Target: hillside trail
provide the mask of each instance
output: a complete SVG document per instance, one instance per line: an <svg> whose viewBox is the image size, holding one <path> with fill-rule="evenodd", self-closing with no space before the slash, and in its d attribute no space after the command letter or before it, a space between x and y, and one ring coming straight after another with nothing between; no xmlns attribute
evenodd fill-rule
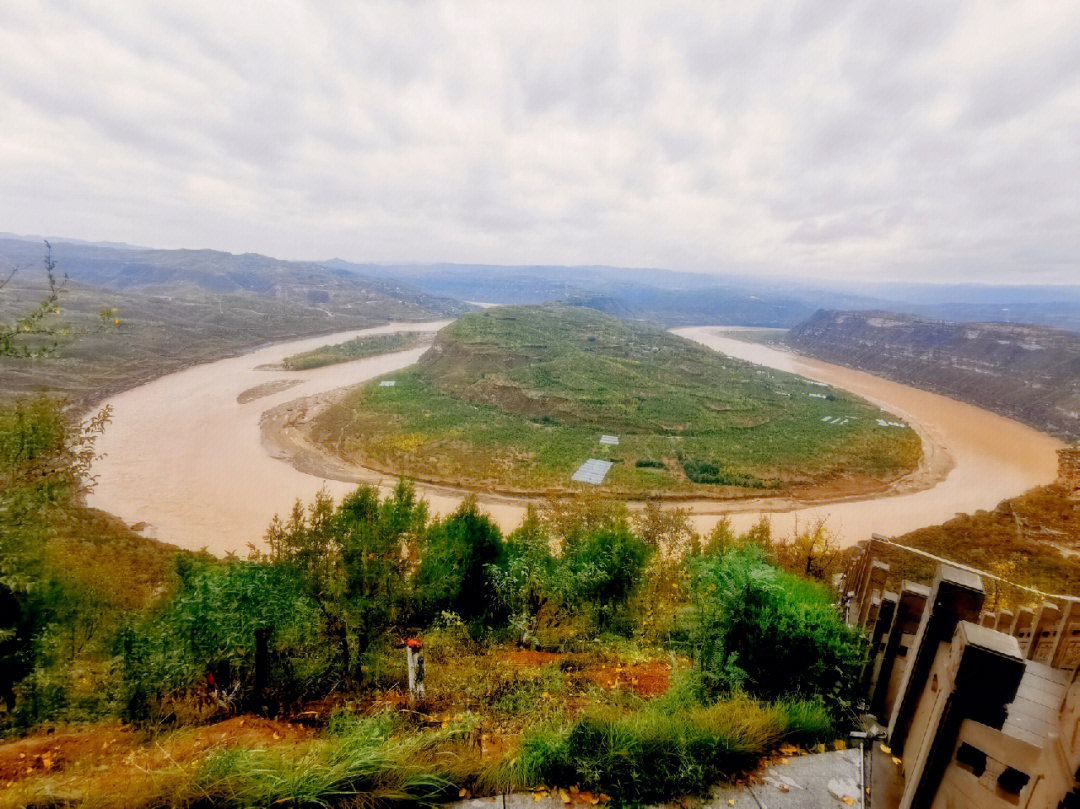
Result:
<svg viewBox="0 0 1080 809"><path fill-rule="evenodd" d="M113 513L150 536L191 549L205 549L216 554L245 553L250 544L259 544L274 513L286 514L297 498L308 501L321 489L338 498L365 481L390 490L393 478L345 464L305 442L299 426L311 413L343 389L415 364L424 347L300 372L283 371L278 365L286 356L361 335L411 331L435 332L449 321L389 325L266 346L244 355L189 368L111 397L114 419L98 444L104 456L93 465L98 484L88 498L90 505ZM880 493L825 503L801 503L787 499L721 500L699 499L681 502L698 530L706 531L725 513L741 531L766 514L781 536L822 518L843 544L852 544L876 532L893 535L951 518L956 513L985 508L1055 478L1057 440L1024 425L973 406L856 371L728 337L726 327L698 327L675 332L724 353L851 391L908 421L923 438L925 459L917 472ZM521 497L479 494L479 503L506 532L519 525L529 501ZM454 510L465 493L445 486L416 485L435 515Z"/></svg>

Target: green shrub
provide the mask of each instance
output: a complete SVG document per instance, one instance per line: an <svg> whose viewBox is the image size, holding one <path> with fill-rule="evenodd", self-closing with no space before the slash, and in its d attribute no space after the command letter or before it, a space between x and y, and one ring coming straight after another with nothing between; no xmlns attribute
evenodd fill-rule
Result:
<svg viewBox="0 0 1080 809"><path fill-rule="evenodd" d="M572 608L587 609L592 612L600 629L616 628L615 621L636 587L641 583L643 573L650 554L650 547L624 523L608 527L603 527L585 531L567 538L557 572L557 585L562 602Z"/></svg>
<svg viewBox="0 0 1080 809"><path fill-rule="evenodd" d="M424 538L420 564L415 577L415 591L422 615L429 620L442 611L454 612L468 622L488 616L496 605L495 589L489 578L489 566L501 566L504 558L504 548L500 530L488 517L479 511L475 498L467 497L454 513L430 526Z"/></svg>
<svg viewBox="0 0 1080 809"><path fill-rule="evenodd" d="M660 461L649 459L638 459L635 463L635 467L640 468L661 469L665 469L665 464Z"/></svg>
<svg viewBox="0 0 1080 809"><path fill-rule="evenodd" d="M760 755L784 738L808 738L822 729L823 708L797 703L765 704L744 696L736 696L705 707L685 694L673 700L660 700L627 714L610 708L592 708L570 725L548 725L526 735L520 754L493 777L513 786L528 787L540 784L573 785L610 795L617 804L660 802L687 795L705 795L717 781L750 768Z"/></svg>
<svg viewBox="0 0 1080 809"><path fill-rule="evenodd" d="M688 478L695 483L718 485L737 486L745 488L759 489L766 488L767 483L759 478L750 474L733 472L726 470L711 462L688 458L681 458L681 463Z"/></svg>
<svg viewBox="0 0 1080 809"><path fill-rule="evenodd" d="M766 562L763 549L751 544L716 557L703 557L695 562L693 584L695 607L691 620L693 647L707 692L717 695L739 689L758 697L771 700L787 697L824 700L831 710L850 710L865 654L864 638L839 618L829 592L824 587L782 571Z"/></svg>
<svg viewBox="0 0 1080 809"><path fill-rule="evenodd" d="M213 700L227 706L242 707L254 684L255 630L269 630L270 667L267 685L277 701L291 701L312 692L329 667L320 639L320 614L287 569L263 563L245 562L218 563L196 562L178 556L178 590L166 604L121 634L119 641L125 713L131 719L161 718L166 698L205 682L207 691L217 693Z"/></svg>

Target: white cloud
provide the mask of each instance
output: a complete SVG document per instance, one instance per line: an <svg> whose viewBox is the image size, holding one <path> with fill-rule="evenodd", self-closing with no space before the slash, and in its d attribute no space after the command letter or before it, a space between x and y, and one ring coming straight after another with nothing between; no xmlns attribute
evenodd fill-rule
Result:
<svg viewBox="0 0 1080 809"><path fill-rule="evenodd" d="M292 258L344 257L354 260L612 264L715 271L739 267L831 277L1075 281L1080 248L1080 9L1072 2L878 4L807 1L757 5L693 3L633 9L629 4L313 3L19 3L0 6L0 230L265 253Z"/></svg>

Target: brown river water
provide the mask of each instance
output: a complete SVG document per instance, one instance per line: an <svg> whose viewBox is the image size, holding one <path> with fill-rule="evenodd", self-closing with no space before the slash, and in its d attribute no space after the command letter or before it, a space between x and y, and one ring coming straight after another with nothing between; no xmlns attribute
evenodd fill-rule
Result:
<svg viewBox="0 0 1080 809"><path fill-rule="evenodd" d="M417 361L424 347L297 373L272 368L286 356L363 334L415 331L435 332L448 322L442 322L398 324L271 345L238 357L187 368L112 397L113 419L97 448L106 454L93 465L98 484L89 497L89 504L115 514L147 535L191 549L244 553L250 543L258 544L273 514L287 512L296 498L310 500L321 487L337 498L354 488L358 480L380 481L388 489L394 481L362 470L340 475L329 462L322 476L301 471L264 444L260 415L300 398L324 394L405 368ZM921 434L926 458L919 470L888 493L817 505L780 500L731 501L697 500L685 504L699 530L706 530L725 512L741 530L766 513L780 534L822 518L846 545L877 533L894 535L951 518L956 513L994 507L999 501L1055 479L1058 440L988 411L860 372L728 337L729 328L698 327L675 332L736 357L846 389L901 417ZM481 494L479 503L505 531L517 527L527 503L515 498ZM436 514L454 509L462 493L421 485L417 489Z"/></svg>

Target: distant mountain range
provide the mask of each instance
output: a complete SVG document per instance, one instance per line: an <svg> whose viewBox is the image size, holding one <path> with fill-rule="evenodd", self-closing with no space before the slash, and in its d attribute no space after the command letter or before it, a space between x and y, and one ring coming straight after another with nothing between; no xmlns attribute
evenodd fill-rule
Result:
<svg viewBox="0 0 1080 809"><path fill-rule="evenodd" d="M66 391L83 401L188 363L223 356L263 342L375 325L393 320L421 320L455 316L475 308L470 302L513 304L564 302L666 327L713 324L790 328L809 322L794 333L792 340L807 339L799 348L823 355L831 351L824 338L812 340L812 331L822 325L818 310L885 311L954 322L1024 323L1080 332L1080 286L941 285L778 278L762 274L706 275L647 268L435 264L413 265L356 264L336 259L324 261L286 261L252 253L238 255L212 250L162 250L111 243L90 243L58 238L51 240L58 271L70 278L61 316L82 338L72 341L57 361L33 366L0 363L0 394L42 388ZM25 309L40 293L43 239L0 234L0 278L16 267L23 269L0 296L0 318ZM1050 402L1041 394L1045 406L1013 411L1046 428L1065 430L1078 403ZM859 355L844 329L835 324L827 333L847 362L869 363L873 357ZM927 379L940 390L968 390L965 383L938 368ZM100 331L100 311L109 307L117 309L124 336ZM919 383L915 368L886 367L884 350L878 371ZM1017 368L1031 368L1032 357L1016 353ZM939 339L950 339L942 328L934 327ZM957 342L957 351L972 349L972 344ZM1056 345L1066 338L1046 339Z"/></svg>
<svg viewBox="0 0 1080 809"><path fill-rule="evenodd" d="M335 307L353 300L359 292L373 301L381 296L445 315L467 310L466 301L506 304L570 302L627 318L648 320L672 327L704 323L791 328L821 309L888 310L944 320L1031 323L1080 331L1080 286L956 284L917 284L856 280L839 282L777 277L759 273L699 274L652 268L532 265L514 266L442 263L430 264L360 264L337 259L322 261L285 261L253 253L237 255L213 250L160 250L115 243L91 243L58 238L52 242L58 266L75 281L117 289L157 292L187 288L227 294L253 294ZM0 234L0 266L41 266L42 238Z"/></svg>
<svg viewBox="0 0 1080 809"><path fill-rule="evenodd" d="M355 264L335 259L323 264L370 277L395 279L432 294L464 300L506 304L526 304L561 301L585 305L619 316L652 320L671 327L706 323L791 328L822 308L890 310L940 319L1032 323L1080 331L1080 286L885 283L862 281L821 281L750 274L705 275L646 268L469 265L463 264L399 265Z"/></svg>

